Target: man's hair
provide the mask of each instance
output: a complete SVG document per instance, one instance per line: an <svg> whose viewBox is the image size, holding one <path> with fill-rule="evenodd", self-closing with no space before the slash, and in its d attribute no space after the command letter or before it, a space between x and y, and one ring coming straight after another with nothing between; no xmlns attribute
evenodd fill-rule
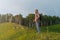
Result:
<svg viewBox="0 0 60 40"><path fill-rule="evenodd" d="M35 11L38 11L38 9L35 9Z"/></svg>

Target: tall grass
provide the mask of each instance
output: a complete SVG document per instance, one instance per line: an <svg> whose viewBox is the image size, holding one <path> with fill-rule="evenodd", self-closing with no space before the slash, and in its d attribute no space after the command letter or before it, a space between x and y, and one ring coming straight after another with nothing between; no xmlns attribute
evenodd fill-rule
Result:
<svg viewBox="0 0 60 40"><path fill-rule="evenodd" d="M4 23L0 24L0 40L60 40L60 24L51 26L44 27L41 27L41 32L39 33L37 33L35 28L30 28L24 27L20 25L13 23ZM47 35L47 27L48 27L48 31L49 31Z"/></svg>

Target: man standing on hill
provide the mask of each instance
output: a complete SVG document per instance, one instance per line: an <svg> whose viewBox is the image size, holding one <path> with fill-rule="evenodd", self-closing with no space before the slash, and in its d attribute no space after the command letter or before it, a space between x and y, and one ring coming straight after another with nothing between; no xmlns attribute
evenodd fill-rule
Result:
<svg viewBox="0 0 60 40"><path fill-rule="evenodd" d="M36 27L39 34L40 31L39 24L39 20L40 16L38 10L39 9L35 9L35 17L34 22L36 23Z"/></svg>

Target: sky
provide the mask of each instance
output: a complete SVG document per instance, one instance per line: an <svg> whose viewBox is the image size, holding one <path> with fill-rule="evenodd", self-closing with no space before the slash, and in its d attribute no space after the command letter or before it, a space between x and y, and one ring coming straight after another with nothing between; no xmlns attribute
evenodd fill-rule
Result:
<svg viewBox="0 0 60 40"><path fill-rule="evenodd" d="M40 10L38 11L44 15L48 15L55 16L53 15L58 16L60 16L60 0L0 0L0 14L3 14L10 13L14 15L21 14L22 14L24 18L25 17L30 13L34 13L35 8L36 9Z"/></svg>

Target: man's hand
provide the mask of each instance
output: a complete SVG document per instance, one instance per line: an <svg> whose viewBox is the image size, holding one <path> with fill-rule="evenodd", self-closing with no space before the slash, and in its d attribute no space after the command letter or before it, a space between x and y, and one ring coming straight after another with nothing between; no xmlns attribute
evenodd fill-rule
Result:
<svg viewBox="0 0 60 40"><path fill-rule="evenodd" d="M33 22L36 22L36 19L34 19Z"/></svg>
<svg viewBox="0 0 60 40"><path fill-rule="evenodd" d="M35 22L35 20L32 21Z"/></svg>

